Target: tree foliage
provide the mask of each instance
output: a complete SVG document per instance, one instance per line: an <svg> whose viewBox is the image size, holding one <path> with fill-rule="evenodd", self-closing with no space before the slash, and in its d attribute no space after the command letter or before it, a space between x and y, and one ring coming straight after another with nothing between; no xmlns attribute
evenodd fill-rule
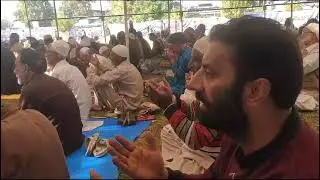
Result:
<svg viewBox="0 0 320 180"><path fill-rule="evenodd" d="M77 17L85 17L92 16L93 14L93 12L91 2L94 2L94 0L76 0L72 1L66 0L67 1L62 1L60 8L59 7L58 17L68 18ZM59 29L60 30L63 32L69 31L69 30L75 26L73 25L77 22L73 19L58 19L58 23Z"/></svg>
<svg viewBox="0 0 320 180"><path fill-rule="evenodd" d="M250 8L237 8L240 7L248 7L257 6L261 6L263 5L263 1L259 0L260 1L246 0L223 0L222 3L222 8L236 8L234 9L223 9L222 12L223 16L230 19L232 18L236 18L240 17L246 13L247 12L260 12L264 9L262 7Z"/></svg>
<svg viewBox="0 0 320 180"><path fill-rule="evenodd" d="M13 25L11 22L5 19L1 19L1 30L4 30L8 28L11 28Z"/></svg>
<svg viewBox="0 0 320 180"><path fill-rule="evenodd" d="M292 11L298 11L303 9L301 4L293 4L292 9ZM286 4L285 7L285 11L287 11L291 12L291 4ZM293 2L295 2L294 0Z"/></svg>
<svg viewBox="0 0 320 180"><path fill-rule="evenodd" d="M85 17L94 15L93 14L93 13L91 5L92 0L64 0L66 1L62 1L60 9L63 13L64 17L69 18L74 17L78 17L83 16Z"/></svg>
<svg viewBox="0 0 320 180"><path fill-rule="evenodd" d="M131 17L133 21L139 23L139 22L155 20L160 20L167 19L168 15L167 14L168 10L172 11L176 11L179 10L179 2L177 1L170 1L169 4L169 10L168 7L168 2L166 1L159 1L153 0L145 1L137 0L127 1L127 13L130 14L141 14L143 15L132 15ZM111 1L112 10L110 15L124 15L124 5L123 1ZM116 16L114 17L109 17L105 19L106 23L119 23L124 22L124 16ZM169 16L173 19L179 17L177 14L178 13L174 13ZM142 14L143 13L151 13L149 14Z"/></svg>
<svg viewBox="0 0 320 180"><path fill-rule="evenodd" d="M57 20L58 24L59 31L66 32L70 30L71 30L71 27L72 29L75 23L73 19L59 19ZM63 11L60 11L59 14L60 17L63 17L64 16ZM52 22L52 26L56 26L56 22L54 19Z"/></svg>
<svg viewBox="0 0 320 180"><path fill-rule="evenodd" d="M54 9L52 5L50 4L49 0L40 0L42 1L34 0L28 0L24 1L20 0L17 6L17 10L15 13L16 18L27 25L28 25L28 20L32 20L49 19L53 19L54 17ZM27 13L29 14L26 14L25 3L26 3L27 9Z"/></svg>

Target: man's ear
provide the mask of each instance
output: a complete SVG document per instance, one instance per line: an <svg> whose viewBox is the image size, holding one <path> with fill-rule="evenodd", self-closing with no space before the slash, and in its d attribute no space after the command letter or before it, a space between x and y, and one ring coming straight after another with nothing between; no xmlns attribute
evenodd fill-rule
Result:
<svg viewBox="0 0 320 180"><path fill-rule="evenodd" d="M249 106L255 106L262 103L267 99L270 94L271 89L271 85L269 80L264 78L260 78L246 84L244 90L244 95L245 103Z"/></svg>

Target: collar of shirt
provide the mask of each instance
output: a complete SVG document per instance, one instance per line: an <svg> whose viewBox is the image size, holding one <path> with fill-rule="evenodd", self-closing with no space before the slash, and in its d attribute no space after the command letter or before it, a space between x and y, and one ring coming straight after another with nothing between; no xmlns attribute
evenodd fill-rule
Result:
<svg viewBox="0 0 320 180"><path fill-rule="evenodd" d="M54 67L52 71L52 73L56 71L58 70L56 69L60 69L59 68L64 66L69 64L68 63L66 60L62 60L58 62Z"/></svg>
<svg viewBox="0 0 320 180"><path fill-rule="evenodd" d="M296 109L292 107L292 111L291 113L285 122L279 134L267 145L261 149L253 153L246 156L244 154L240 146L237 148L235 156L237 161L241 169L248 170L257 168L260 164L262 164L266 161L267 161L270 156L279 150L284 146L290 142L295 136L297 134L300 127L300 118L298 113Z"/></svg>
<svg viewBox="0 0 320 180"><path fill-rule="evenodd" d="M308 52L309 53L314 50L317 49L318 49L319 52L319 43L315 43L311 45L306 48L306 49Z"/></svg>

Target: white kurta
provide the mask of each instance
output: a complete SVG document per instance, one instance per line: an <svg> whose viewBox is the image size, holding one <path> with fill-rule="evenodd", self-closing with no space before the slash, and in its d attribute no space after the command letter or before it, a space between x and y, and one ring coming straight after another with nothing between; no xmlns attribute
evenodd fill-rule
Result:
<svg viewBox="0 0 320 180"><path fill-rule="evenodd" d="M319 43L315 43L307 47L306 49L308 53L304 56L303 61L303 68L304 74L305 76L319 69ZM295 103L300 110L307 110L311 111L313 110L317 110L319 106L318 98L314 95L318 94L316 90L313 94L312 91L305 90L303 89L297 98L296 103Z"/></svg>
<svg viewBox="0 0 320 180"><path fill-rule="evenodd" d="M315 43L306 48L306 49L308 52L308 53L303 59L303 64L304 74L307 74L314 71L319 68L319 43Z"/></svg>
<svg viewBox="0 0 320 180"><path fill-rule="evenodd" d="M162 155L164 160L165 166L173 170L178 170L184 173L189 174L201 174L205 172L214 162L219 153L212 153L210 154L214 154L215 158L209 156L210 153L205 153L200 150L194 150L188 147L178 136L174 131L170 124L164 126L161 132ZM213 151L220 152L220 147L213 148L209 148L208 152ZM204 150L208 150L207 149L203 147Z"/></svg>
<svg viewBox="0 0 320 180"><path fill-rule="evenodd" d="M88 119L89 112L91 107L92 103L89 85L88 84L85 78L77 67L74 66L69 64L66 60L62 60L56 64L51 73L51 76L56 78L62 81L63 82L70 88L74 95L76 99L79 106L81 118L82 122L85 123Z"/></svg>
<svg viewBox="0 0 320 180"><path fill-rule="evenodd" d="M123 98L128 109L134 109L138 108L142 100L143 92L143 81L142 77L140 73L135 66L126 60L116 67L114 67L111 71L107 71L103 74L99 76L92 71L88 71L87 78L88 83L96 89L102 88L102 89L111 85L116 89L116 93ZM114 99L110 99L111 103ZM111 96L107 98L112 98Z"/></svg>

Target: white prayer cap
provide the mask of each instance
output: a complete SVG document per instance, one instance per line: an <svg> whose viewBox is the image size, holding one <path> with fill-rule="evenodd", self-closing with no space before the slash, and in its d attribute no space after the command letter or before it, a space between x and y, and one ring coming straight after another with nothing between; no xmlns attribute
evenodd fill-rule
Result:
<svg viewBox="0 0 320 180"><path fill-rule="evenodd" d="M91 46L91 40L89 38L85 37L80 41L80 46L84 47L88 47Z"/></svg>
<svg viewBox="0 0 320 180"><path fill-rule="evenodd" d="M102 46L101 48L100 46L99 53L99 54L103 54L105 51L109 49L107 46Z"/></svg>
<svg viewBox="0 0 320 180"><path fill-rule="evenodd" d="M200 53L205 54L205 52L206 52L209 45L209 42L208 37L205 36L196 41L193 47L195 49L199 51Z"/></svg>
<svg viewBox="0 0 320 180"><path fill-rule="evenodd" d="M85 54L87 54L88 53L90 49L87 47L83 47L80 49L80 53Z"/></svg>
<svg viewBox="0 0 320 180"><path fill-rule="evenodd" d="M65 58L66 56L67 58L70 47L68 43L62 40L57 40L50 44L50 45L48 49L48 51L52 51L57 53Z"/></svg>
<svg viewBox="0 0 320 180"><path fill-rule="evenodd" d="M315 34L319 41L319 24L313 23L311 23L309 24L305 27Z"/></svg>
<svg viewBox="0 0 320 180"><path fill-rule="evenodd" d="M112 51L121 57L125 57L128 58L129 56L129 51L127 47L123 45L118 45L112 48Z"/></svg>

